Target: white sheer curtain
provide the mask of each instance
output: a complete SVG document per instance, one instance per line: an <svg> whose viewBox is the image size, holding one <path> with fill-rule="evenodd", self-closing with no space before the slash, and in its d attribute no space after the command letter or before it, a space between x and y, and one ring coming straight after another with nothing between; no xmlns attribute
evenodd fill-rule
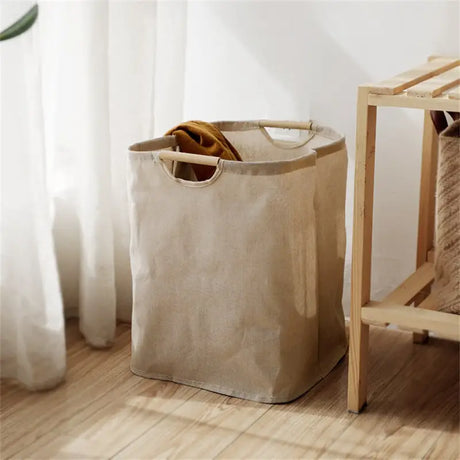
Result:
<svg viewBox="0 0 460 460"><path fill-rule="evenodd" d="M109 346L114 340L116 318L129 320L131 311L131 291L128 246L128 228L125 179L126 150L129 143L158 134L182 119L186 2L121 1L93 0L40 2L39 21L25 34L0 44L1 62L1 156L2 160L1 273L1 341L2 377L16 378L32 389L49 388L58 383L65 374L64 314L80 316L80 328L88 343L95 347ZM28 9L33 2L6 1L1 4L0 28L8 25Z"/></svg>

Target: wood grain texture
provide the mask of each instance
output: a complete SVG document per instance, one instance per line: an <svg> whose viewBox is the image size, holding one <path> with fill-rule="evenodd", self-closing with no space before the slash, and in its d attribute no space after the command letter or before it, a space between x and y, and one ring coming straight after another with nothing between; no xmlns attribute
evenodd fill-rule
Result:
<svg viewBox="0 0 460 460"><path fill-rule="evenodd" d="M409 330L427 330L432 331L444 338L460 341L460 315L401 305L388 303L376 302L370 302L362 308L361 314L363 323L388 323L397 325Z"/></svg>
<svg viewBox="0 0 460 460"><path fill-rule="evenodd" d="M367 87L358 87L357 110L354 208L353 223L352 271L351 292L350 334L348 402L348 410L355 412L359 412L366 402L367 386L367 357L369 326L361 321L361 307L370 300L373 208L375 155L376 120L376 107L368 106L368 97L369 91Z"/></svg>
<svg viewBox="0 0 460 460"><path fill-rule="evenodd" d="M432 261L434 264L434 238L435 216L435 203L438 149L438 137L429 111L424 111L424 121L422 151L422 159L420 179L419 211L418 220L417 243L416 268L420 268L432 255ZM428 331L414 334L413 339L415 343L424 343L428 338ZM429 293L429 289L427 289L415 298L415 306L419 305Z"/></svg>
<svg viewBox="0 0 460 460"><path fill-rule="evenodd" d="M439 302L434 293L431 293L425 297L417 306L419 308L430 310L437 310L439 305Z"/></svg>
<svg viewBox="0 0 460 460"><path fill-rule="evenodd" d="M460 63L459 58L432 58L427 63L379 83L360 86L358 90L356 143L352 270L349 366L348 409L353 412L359 412L366 403L366 378L368 329L365 325L390 323L416 332L413 342L423 342L428 336L427 330L435 331L439 336L455 340L460 339L460 322L458 317L406 306L414 301L417 306L429 293L428 288L433 279L432 263L428 262L428 253L433 247L434 209L434 186L436 166L436 151L434 131L428 110L460 111L459 100L450 99L447 94L439 97L444 90L458 83L458 71ZM424 147L421 185L417 264L417 271L413 274L380 303L369 301L371 270L373 193L375 152L376 110L377 106L388 106L425 109ZM415 85L417 90L402 92Z"/></svg>
<svg viewBox="0 0 460 460"><path fill-rule="evenodd" d="M180 152L163 150L159 152L159 158L163 160L176 161L202 165L215 166L219 163L219 157L211 156Z"/></svg>
<svg viewBox="0 0 460 460"><path fill-rule="evenodd" d="M460 64L460 59L456 58L448 58L440 57L430 60L427 62L381 82L369 85L370 90L373 94L390 95L394 95L399 93L406 89L423 81L431 78L457 66Z"/></svg>
<svg viewBox="0 0 460 460"><path fill-rule="evenodd" d="M428 110L441 110L459 112L460 110L460 101L456 99L453 99L443 95L436 97L421 97L411 96L405 93L394 95L389 95L369 94L369 105L378 106L410 108L414 108Z"/></svg>
<svg viewBox="0 0 460 460"><path fill-rule="evenodd" d="M453 99L460 100L460 85L459 85L446 92L448 98Z"/></svg>
<svg viewBox="0 0 460 460"><path fill-rule="evenodd" d="M313 124L311 121L307 122L283 121L271 120L260 120L258 124L262 127L272 128L291 129L307 130L311 130Z"/></svg>
<svg viewBox="0 0 460 460"><path fill-rule="evenodd" d="M410 96L423 97L435 97L441 94L445 91L456 86L460 83L460 66L456 67L417 84L408 89L406 93Z"/></svg>
<svg viewBox="0 0 460 460"><path fill-rule="evenodd" d="M140 378L129 371L130 347L130 329L125 323L118 327L116 344L111 350L91 350L77 333L77 321L70 321L68 328L68 380L54 391L31 393L10 382L3 382L1 388L1 459L71 459L208 458L398 458L458 459L460 452L458 444L459 414L459 347L456 343L433 339L424 347L412 344L410 333L371 328L369 358L369 406L359 417L346 411L347 364L345 359L308 393L290 404L273 405L250 402L168 382Z"/></svg>
<svg viewBox="0 0 460 460"><path fill-rule="evenodd" d="M428 286L434 280L434 268L432 263L427 262L423 264L395 289L382 300L382 303L395 303L403 305L409 305L421 290Z"/></svg>

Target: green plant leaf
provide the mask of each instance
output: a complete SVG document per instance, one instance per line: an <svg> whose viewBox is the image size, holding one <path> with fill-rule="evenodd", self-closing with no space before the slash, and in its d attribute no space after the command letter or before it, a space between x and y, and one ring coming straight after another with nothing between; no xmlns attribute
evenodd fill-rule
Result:
<svg viewBox="0 0 460 460"><path fill-rule="evenodd" d="M28 12L2 32L0 32L0 41L7 40L19 35L23 33L29 29L35 22L38 16L38 6L36 3Z"/></svg>

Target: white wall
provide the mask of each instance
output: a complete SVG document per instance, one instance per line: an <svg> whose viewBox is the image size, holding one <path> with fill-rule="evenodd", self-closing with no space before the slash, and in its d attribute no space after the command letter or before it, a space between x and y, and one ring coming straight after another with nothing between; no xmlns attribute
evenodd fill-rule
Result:
<svg viewBox="0 0 460 460"><path fill-rule="evenodd" d="M346 134L350 159L349 190L347 202L348 256L344 302L349 303L349 259L351 236L353 167L355 139L355 109L357 84L383 79L425 61L430 54L459 55L459 5L456 1L398 2L220 1L193 1L188 3L186 45L184 119L240 119L263 118L307 120L313 118ZM420 164L422 116L421 110L379 109L378 114L373 276L374 298L378 298L414 269Z"/></svg>

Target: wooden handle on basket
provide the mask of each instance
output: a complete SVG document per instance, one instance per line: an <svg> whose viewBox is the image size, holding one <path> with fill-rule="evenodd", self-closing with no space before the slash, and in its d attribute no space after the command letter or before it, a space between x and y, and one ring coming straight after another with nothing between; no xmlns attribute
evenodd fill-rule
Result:
<svg viewBox="0 0 460 460"><path fill-rule="evenodd" d="M194 154L175 151L161 151L158 155L160 159L166 160L183 162L187 163L204 165L216 167L219 161L219 157L211 156Z"/></svg>
<svg viewBox="0 0 460 460"><path fill-rule="evenodd" d="M285 121L262 120L259 122L259 126L264 127L272 128L293 129L307 130L311 130L312 126L312 121L307 122Z"/></svg>

